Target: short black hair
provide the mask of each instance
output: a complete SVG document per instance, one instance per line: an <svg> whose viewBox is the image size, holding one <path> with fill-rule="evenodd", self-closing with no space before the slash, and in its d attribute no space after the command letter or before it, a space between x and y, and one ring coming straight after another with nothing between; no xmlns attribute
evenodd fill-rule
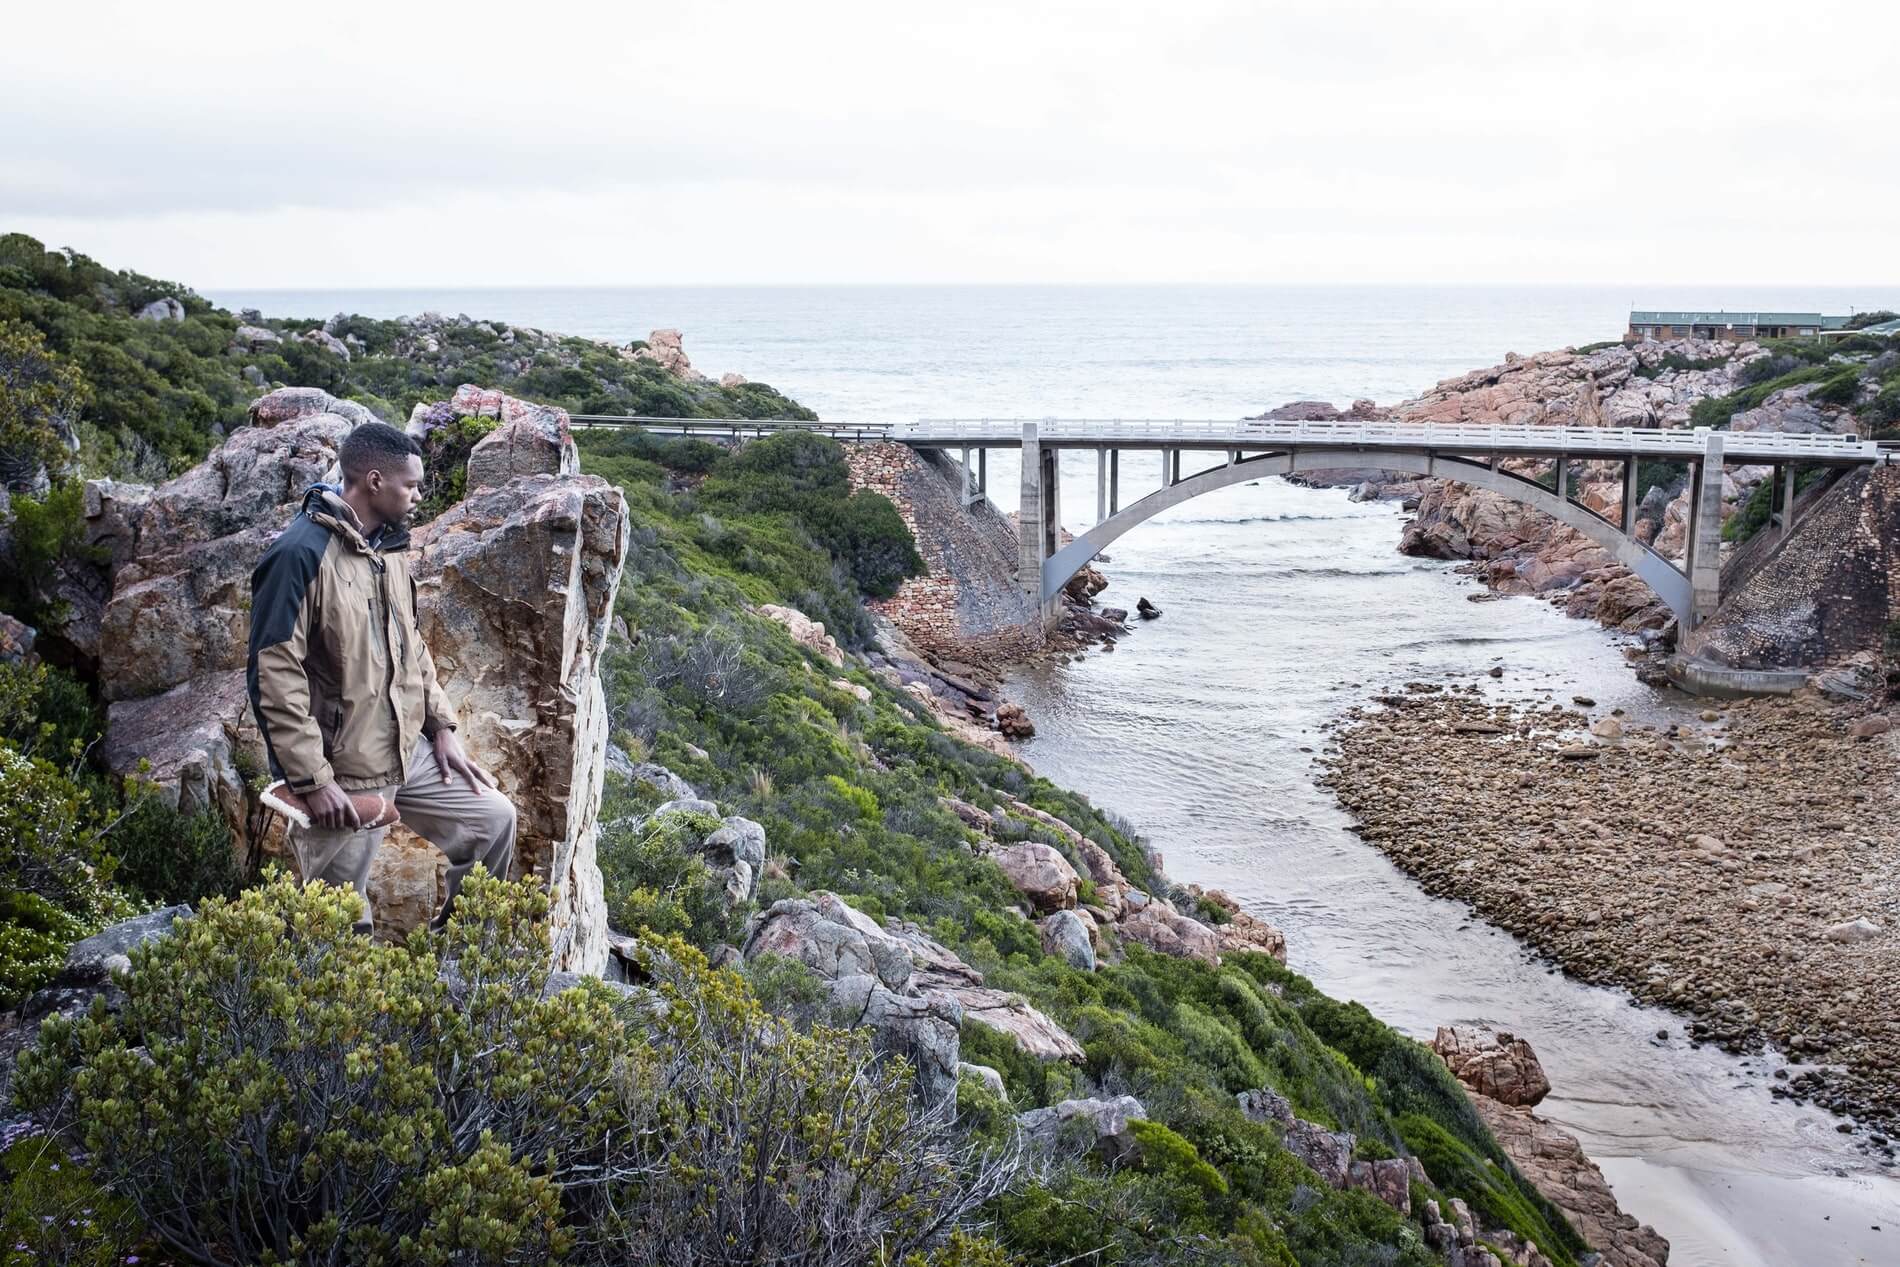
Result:
<svg viewBox="0 0 1900 1267"><path fill-rule="evenodd" d="M422 456L422 450L418 442L391 425L378 421L358 425L346 437L338 451L339 462L346 480L353 481L363 478L369 471L393 466L409 456Z"/></svg>

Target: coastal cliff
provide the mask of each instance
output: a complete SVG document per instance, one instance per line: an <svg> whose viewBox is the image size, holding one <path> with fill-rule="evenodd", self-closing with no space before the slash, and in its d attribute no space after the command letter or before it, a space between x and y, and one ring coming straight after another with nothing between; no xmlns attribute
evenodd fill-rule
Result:
<svg viewBox="0 0 1900 1267"><path fill-rule="evenodd" d="M1513 1162L1438 1056L1288 970L1283 937L1222 895L1175 885L1134 830L952 726L944 669L921 662L873 610L919 573L902 513L852 481L839 445L789 434L736 449L628 432L570 437L562 409L484 384L447 386L404 401L437 482L417 537L429 639L481 759L522 807L528 883L473 885L449 941L364 942L333 895L239 872L256 769L231 675L241 661L244 576L304 482L328 473L340 435L381 408L301 384L260 393L209 455L146 491L66 468L11 503L5 545L28 584L6 625L0 778L84 823L2 821L34 902L8 930L8 979L0 1063L22 1109L4 1136L27 1147L7 1191L31 1238L55 1198L192 1213L87 1229L87 1244L114 1258L156 1249L229 1262L334 1238L352 1263L416 1242L471 1260L499 1241L587 1261L637 1261L651 1244L769 1253L814 1238L841 1263L899 1246L913 1263L1210 1263L1580 1264L1591 1247ZM292 1192L349 1120L388 1128L377 1166ZM392 917L433 903L436 863L421 845L397 844L378 875ZM174 286L179 298L123 328L160 341L240 323ZM287 1162L268 1171L242 1159L200 1173L157 1164L153 1138L214 1159L255 1126ZM676 339L611 358L695 401ZM364 365L348 319L302 329L294 352ZM82 757L98 728L106 764L61 770L32 746L71 735ZM488 1213L472 1228L413 1194L454 1189ZM105 818L40 792L83 777L100 793ZM14 311L47 311L58 295L7 274ZM115 767L161 786L122 805L106 778ZM433 375L456 337L405 335ZM100 591L96 620L58 597L69 584ZM819 1223L807 1212L849 1192L859 1214ZM734 1149L740 1123L775 1131L773 1149ZM383 1221L356 1225L350 1201L373 1202ZM179 365L233 367L223 352ZM126 1102L150 1119L126 1130Z"/></svg>

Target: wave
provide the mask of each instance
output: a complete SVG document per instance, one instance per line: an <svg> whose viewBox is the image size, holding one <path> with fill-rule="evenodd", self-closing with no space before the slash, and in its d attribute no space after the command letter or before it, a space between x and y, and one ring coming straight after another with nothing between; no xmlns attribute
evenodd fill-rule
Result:
<svg viewBox="0 0 1900 1267"><path fill-rule="evenodd" d="M1189 525L1240 525L1264 523L1333 521L1343 519L1361 517L1349 515L1297 514L1234 517L1179 517L1163 520L1156 526Z"/></svg>

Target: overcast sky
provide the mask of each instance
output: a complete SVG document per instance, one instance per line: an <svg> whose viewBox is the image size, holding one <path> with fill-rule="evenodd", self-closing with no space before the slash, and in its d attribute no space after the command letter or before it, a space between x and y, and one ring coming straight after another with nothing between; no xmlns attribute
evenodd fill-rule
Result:
<svg viewBox="0 0 1900 1267"><path fill-rule="evenodd" d="M71 1L9 5L0 62L0 227L198 287L858 282L1377 282L1894 283L1900 276L1900 3L1728 1L1705 4L1233 2L786 3L782 0L287 5Z"/></svg>

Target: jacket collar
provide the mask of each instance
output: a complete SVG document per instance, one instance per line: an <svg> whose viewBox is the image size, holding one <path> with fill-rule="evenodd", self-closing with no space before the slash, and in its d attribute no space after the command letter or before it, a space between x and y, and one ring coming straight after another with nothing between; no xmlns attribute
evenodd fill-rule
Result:
<svg viewBox="0 0 1900 1267"><path fill-rule="evenodd" d="M364 537L357 514L342 497L340 486L319 482L307 487L301 512L364 553L384 553L406 551L410 543L410 535L406 526L399 524L386 524L370 537Z"/></svg>

